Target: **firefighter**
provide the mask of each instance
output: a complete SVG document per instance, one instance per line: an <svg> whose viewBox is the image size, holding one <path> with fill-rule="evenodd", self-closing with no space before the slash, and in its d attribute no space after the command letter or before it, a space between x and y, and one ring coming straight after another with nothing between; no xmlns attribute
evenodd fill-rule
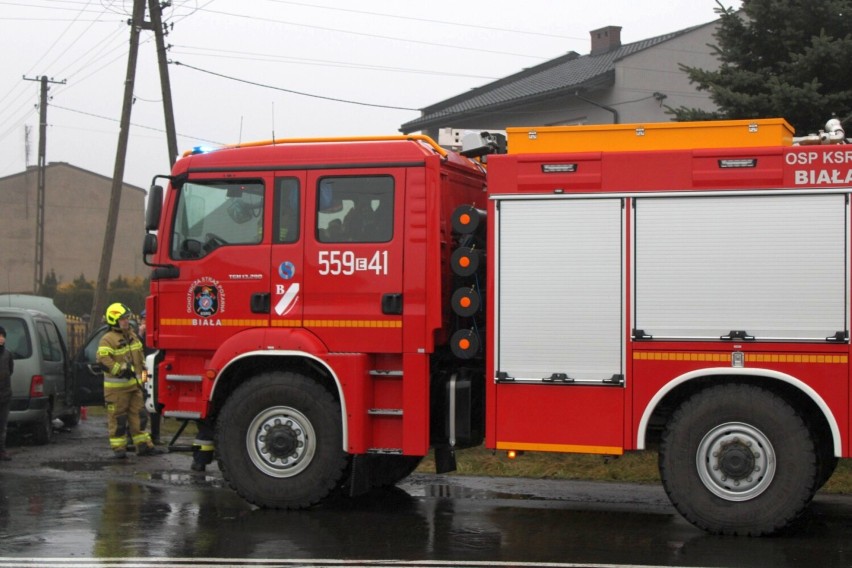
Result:
<svg viewBox="0 0 852 568"><path fill-rule="evenodd" d="M127 434L136 447L137 455L144 456L161 453L154 445L149 434L140 428L140 413L144 408L144 399L139 376L144 369L143 345L131 328L129 319L132 314L128 307L120 303L112 303L105 312L105 321L110 328L100 341L97 356L98 362L104 367L104 398L107 406L109 442L116 458L127 458Z"/></svg>
<svg viewBox="0 0 852 568"><path fill-rule="evenodd" d="M192 444L193 452L193 461L191 465L191 470L197 472L205 472L206 466L212 463L214 455L214 428L205 420L196 421L197 431L196 437Z"/></svg>
<svg viewBox="0 0 852 568"><path fill-rule="evenodd" d="M154 403L155 411L149 414L146 407L140 412L141 430L146 430L150 416L150 433L152 440L155 445L162 445L160 435L161 415L156 411L156 403ZM145 357L156 350L147 346L146 339L146 311L144 308L139 315L138 328L138 335L143 347L143 356ZM143 395L146 402L149 396L149 391L143 387Z"/></svg>

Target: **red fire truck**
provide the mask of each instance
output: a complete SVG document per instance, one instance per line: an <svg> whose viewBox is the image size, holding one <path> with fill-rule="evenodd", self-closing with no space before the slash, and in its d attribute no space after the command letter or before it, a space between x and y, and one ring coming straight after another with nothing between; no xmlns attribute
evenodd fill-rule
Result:
<svg viewBox="0 0 852 568"><path fill-rule="evenodd" d="M586 127L509 128L507 153L476 160L442 149L426 137L279 140L187 153L149 194L145 259L153 267L147 318L157 399L164 416L214 425L217 459L227 481L244 499L267 508L305 508L342 489L354 494L402 480L433 449L439 473L455 469L455 450L480 445L496 450L619 455L627 451L657 449L664 488L684 518L712 533L761 535L776 532L797 518L843 457L850 457L850 208L852 148L835 134L794 146L790 127L783 119Z"/></svg>

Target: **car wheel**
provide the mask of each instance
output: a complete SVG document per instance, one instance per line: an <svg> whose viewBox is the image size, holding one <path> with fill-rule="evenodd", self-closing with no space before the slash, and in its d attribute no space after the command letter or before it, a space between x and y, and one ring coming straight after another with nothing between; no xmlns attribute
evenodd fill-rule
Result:
<svg viewBox="0 0 852 568"><path fill-rule="evenodd" d="M45 445L50 443L53 438L53 419L51 410L47 409L39 420L30 426L30 431L32 435L33 443L37 445Z"/></svg>
<svg viewBox="0 0 852 568"><path fill-rule="evenodd" d="M79 423L81 418L81 406L74 406L69 413L61 416L59 418L67 428L76 427Z"/></svg>

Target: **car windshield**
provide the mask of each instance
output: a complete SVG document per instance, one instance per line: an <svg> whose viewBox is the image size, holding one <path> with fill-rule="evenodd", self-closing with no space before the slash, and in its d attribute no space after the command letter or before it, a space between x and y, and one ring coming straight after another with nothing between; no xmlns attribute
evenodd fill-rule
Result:
<svg viewBox="0 0 852 568"><path fill-rule="evenodd" d="M12 354L14 359L26 359L32 356L32 346L27 327L23 319L11 317L0 317L0 324L6 331L6 341L5 346Z"/></svg>

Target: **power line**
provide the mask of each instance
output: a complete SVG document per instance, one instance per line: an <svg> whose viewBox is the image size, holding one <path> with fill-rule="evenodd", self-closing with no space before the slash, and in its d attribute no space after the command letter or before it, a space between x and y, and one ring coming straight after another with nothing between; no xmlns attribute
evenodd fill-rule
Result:
<svg viewBox="0 0 852 568"><path fill-rule="evenodd" d="M53 104L52 109L60 109L69 112L118 123L121 122L117 119L89 112ZM195 136L192 136L178 133L179 136L190 139L221 145L225 145L224 142L210 140ZM150 130L160 133L165 133L164 129L144 125L130 122L131 126L142 129Z"/></svg>
<svg viewBox="0 0 852 568"><path fill-rule="evenodd" d="M448 77L474 78L478 79L495 80L499 77L429 70L356 63L351 62L295 57L267 53L249 52L173 44L172 54L178 55L182 54L206 57L215 57L219 59L232 59L254 61L288 63L316 66L322 66L392 72L397 72Z"/></svg>
<svg viewBox="0 0 852 568"><path fill-rule="evenodd" d="M280 4L286 4L334 11L360 14L420 22L461 27L475 29L530 35L563 39L585 40L586 38L575 37L539 32L487 26L454 22L440 20L390 14L327 6L321 6L299 2L295 2L286 0L268 0Z"/></svg>
<svg viewBox="0 0 852 568"><path fill-rule="evenodd" d="M462 46L458 45L424 41L405 38L358 32L336 28L296 23L262 17L258 17L215 10L203 9L206 13L218 14L236 18L240 18L265 22L272 22L291 26L353 35L377 39L384 39L396 42L402 42L448 48L455 50L474 51L484 53L522 57L534 59L546 59L540 56L518 53Z"/></svg>
<svg viewBox="0 0 852 568"><path fill-rule="evenodd" d="M274 86L229 76L176 61L169 62L177 66L182 66L204 73L234 81L270 89L313 98L363 106L396 110L417 111L421 109L368 103L313 94Z"/></svg>
<svg viewBox="0 0 852 568"><path fill-rule="evenodd" d="M71 54L70 48L78 44L81 39L89 36L89 31L96 22L101 22L108 5L103 5L104 9L98 10L100 17L87 26L74 37L68 46L63 49L57 48L63 37L67 36L73 25L87 21L79 17L84 12L92 12L89 7L93 0L88 0L84 2L79 2L55 0L41 0L45 2L61 3L65 5L72 4L83 5L83 8L52 8L50 9L74 10L77 14L50 45L40 56L32 67L40 66L43 61L55 51L60 52L49 65L43 66L49 68L54 66L62 57ZM72 65L77 65L81 71L96 59L93 59L81 64L81 59L95 50L102 44L107 42L115 32L111 32L106 39L100 41L81 56L74 57L73 62L67 65L59 72L52 73L53 75L66 74L66 70ZM2 105L0 113L3 117L3 122L14 121L15 118L5 118L10 116L14 117L20 110L12 110L11 104L7 103ZM20 98L24 91L16 85L0 98L0 103L13 96L12 102ZM24 5L30 8L48 8L45 6L41 6L11 2L0 2L0 4ZM112 47L107 45L103 48L111 53L115 51ZM58 88L57 93L64 92L65 88ZM95 54L98 61L103 60ZM0 137L4 138L6 133Z"/></svg>

